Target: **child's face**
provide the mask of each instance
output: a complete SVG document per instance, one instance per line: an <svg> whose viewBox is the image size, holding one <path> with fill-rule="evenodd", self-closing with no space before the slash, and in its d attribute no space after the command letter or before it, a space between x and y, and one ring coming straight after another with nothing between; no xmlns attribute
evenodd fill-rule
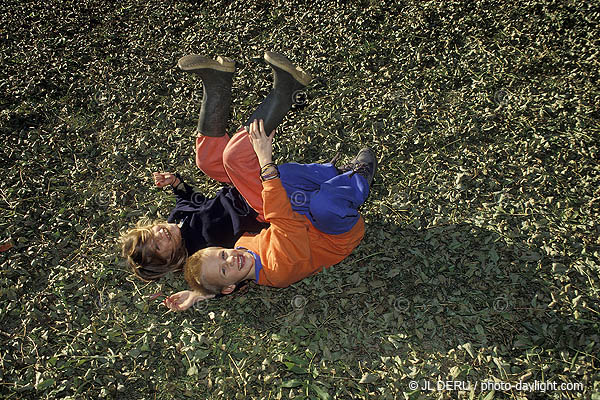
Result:
<svg viewBox="0 0 600 400"><path fill-rule="evenodd" d="M254 277L254 265L255 261L253 256L245 250L237 249L214 248L206 250L206 254L203 260L203 278L207 284L225 288L233 286L246 279L250 279ZM226 289L225 293L229 292Z"/></svg>
<svg viewBox="0 0 600 400"><path fill-rule="evenodd" d="M175 224L159 224L152 227L153 237L149 244L156 253L165 259L169 259L173 253L182 243L181 233L179 227Z"/></svg>

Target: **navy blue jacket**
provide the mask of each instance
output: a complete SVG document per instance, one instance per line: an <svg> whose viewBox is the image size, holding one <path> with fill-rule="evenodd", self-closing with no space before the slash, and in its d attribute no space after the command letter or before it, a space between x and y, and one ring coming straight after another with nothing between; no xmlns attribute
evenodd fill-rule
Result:
<svg viewBox="0 0 600 400"><path fill-rule="evenodd" d="M247 203L235 187L228 186L224 187L217 192L215 198L208 198L201 193L194 190L191 186L184 182L180 175L175 174L183 184L182 190L172 188L176 198L176 205L169 215L168 222L181 224L180 228L183 241L190 256L200 249L213 246L219 246L233 248L237 240L245 233L257 233L270 225L256 221L257 213Z"/></svg>

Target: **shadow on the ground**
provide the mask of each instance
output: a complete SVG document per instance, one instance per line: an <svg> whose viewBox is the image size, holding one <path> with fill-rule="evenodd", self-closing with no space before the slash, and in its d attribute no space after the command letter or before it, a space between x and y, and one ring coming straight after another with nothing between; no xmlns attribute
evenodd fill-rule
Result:
<svg viewBox="0 0 600 400"><path fill-rule="evenodd" d="M528 372L541 380L543 360L554 355L545 351L562 349L572 357L579 351L585 352L581 345L583 336L590 333L590 325L559 310L559 302L553 301L553 283L542 276L541 271L546 263L543 252L521 243L513 243L494 232L467 223L455 225L443 225L421 230L403 230L397 227L372 227L368 229L366 241L343 263L284 290L255 287L244 297L224 299L222 307L229 309L234 318L230 323L244 325L266 337L276 333L279 341L287 342L289 352L303 353L308 348L318 360L339 361L347 365L361 364L382 368L382 360L398 356L405 361L411 359L421 372L415 376L432 379L440 374L451 379L451 366L462 365L455 373L467 377L470 371L468 363L489 363L488 376L478 375L479 379L492 378L516 379ZM446 357L445 370L434 372L427 367L427 359ZM563 364L550 371L546 368L546 377L562 370ZM462 354L459 360L448 356L457 351ZM235 313L236 308L246 309Z"/></svg>

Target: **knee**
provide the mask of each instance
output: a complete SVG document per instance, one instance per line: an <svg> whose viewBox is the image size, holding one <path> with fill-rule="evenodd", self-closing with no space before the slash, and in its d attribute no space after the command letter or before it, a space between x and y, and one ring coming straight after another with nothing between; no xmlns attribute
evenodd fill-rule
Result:
<svg viewBox="0 0 600 400"><path fill-rule="evenodd" d="M235 146L230 143L224 148L222 156L223 158L223 164L226 170L236 167Z"/></svg>
<svg viewBox="0 0 600 400"><path fill-rule="evenodd" d="M222 157L223 157L223 165L225 170L229 176L242 176L249 171L250 167L250 160L248 159L248 155L240 151L241 149L234 143L233 145L229 145L224 149Z"/></svg>
<svg viewBox="0 0 600 400"><path fill-rule="evenodd" d="M246 170L247 171L251 168L253 160L256 156L245 131L236 134L227 144L223 150L222 154L224 167L228 171L233 170L242 171Z"/></svg>
<svg viewBox="0 0 600 400"><path fill-rule="evenodd" d="M311 221L316 228L325 233L330 234L340 234L349 231L355 224L359 217L357 210L350 207L346 202L341 199L334 199L321 191L312 197L309 207Z"/></svg>
<svg viewBox="0 0 600 400"><path fill-rule="evenodd" d="M316 228L326 233L333 234L337 234L342 217L336 212L337 210L331 205L324 204L319 200L318 196L313 196L309 205L309 209L311 221Z"/></svg>

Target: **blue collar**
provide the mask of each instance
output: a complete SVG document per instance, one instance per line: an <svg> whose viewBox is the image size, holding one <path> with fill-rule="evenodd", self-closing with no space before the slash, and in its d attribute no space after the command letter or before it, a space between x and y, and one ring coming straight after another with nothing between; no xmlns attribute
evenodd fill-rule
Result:
<svg viewBox="0 0 600 400"><path fill-rule="evenodd" d="M262 268L262 264L259 255L252 251L244 247L239 246L234 249L241 249L245 250L251 254L253 255L255 262L255 282L258 283L259 277L259 273Z"/></svg>

